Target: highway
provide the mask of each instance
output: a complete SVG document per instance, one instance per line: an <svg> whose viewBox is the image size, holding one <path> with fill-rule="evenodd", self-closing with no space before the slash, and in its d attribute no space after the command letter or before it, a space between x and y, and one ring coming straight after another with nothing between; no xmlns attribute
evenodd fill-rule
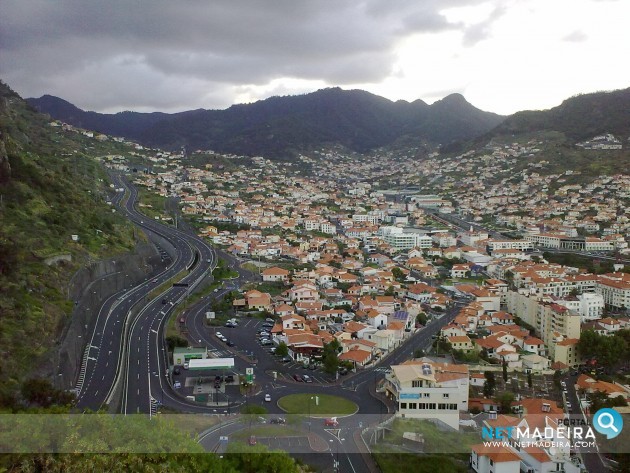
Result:
<svg viewBox="0 0 630 473"><path fill-rule="evenodd" d="M114 202L121 212L145 232L150 240L169 251L172 263L167 269L132 289L115 294L104 302L98 314L94 329L86 349L77 404L82 408L98 409L120 398L119 411L125 414L154 414L160 404L181 412L200 413L217 412L214 408L189 401L172 387L168 370L169 362L164 340L165 323L174 310L210 273L219 260L215 250L184 225L179 229L163 225L138 212L135 207L138 199L137 190L120 176L113 176L115 186L126 190L117 194ZM305 418L302 431L319 435L329 446L329 456L306 451L304 459L327 463L339 459L338 471L353 473L369 470L368 459L362 455L355 433L384 419L391 409L373 390L387 366L407 360L417 348L427 350L439 329L452 320L459 308L455 306L442 316L414 334L379 364L337 380L320 372L308 372L321 382L310 384L294 382L290 373L304 373L304 369L296 365L289 367L282 365L254 341L256 329L262 321L254 318L247 328L231 329L231 338L237 343L234 353L236 372L243 372L244 368L255 365L256 383L261 390L246 398L230 399L232 409L244 402L264 405L271 414L284 414L275 402L264 403L264 394L271 393L273 400L291 393L333 394L352 400L360 408L355 415L339 418L339 429L326 429L321 418ZM220 290L205 297L188 309L185 317L189 340L194 345L201 344L223 352L228 348L210 333L205 324L205 314L213 300L260 277L240 268L238 260L227 254L221 254L228 264L239 272L239 278L226 282ZM178 286L169 286L149 301L147 295L178 274L182 274ZM203 443L209 450L216 449L219 432L206 435ZM229 430L246 427L242 420L235 422ZM274 371L286 374L275 379L272 375ZM242 356L245 349L255 357Z"/></svg>
<svg viewBox="0 0 630 473"><path fill-rule="evenodd" d="M158 244L165 240L175 249L170 256L173 262L167 269L153 278L128 291L110 296L100 309L90 341L87 345L80 376L77 384L78 392L77 406L81 408L97 409L114 401L116 392L121 392L120 412L126 413L155 413L157 396L170 405L186 407L187 403L170 388L167 372L168 364L167 354L163 340L164 324L176 305L184 300L204 278L208 277L217 264L216 254L211 246L196 235L163 225L150 219L135 209L138 198L137 190L119 176L112 176L116 187L125 189L124 194L118 192L113 202L124 215L144 230L150 240ZM181 273L177 286L169 286L152 300L148 300L148 294Z"/></svg>

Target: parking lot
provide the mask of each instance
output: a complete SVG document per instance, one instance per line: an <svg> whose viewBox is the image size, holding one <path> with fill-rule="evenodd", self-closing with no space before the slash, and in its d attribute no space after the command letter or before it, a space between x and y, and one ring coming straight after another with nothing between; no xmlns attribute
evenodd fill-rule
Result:
<svg viewBox="0 0 630 473"><path fill-rule="evenodd" d="M209 329L211 334L218 331L236 345L231 348L251 358L259 368L269 373L276 372L276 379L280 381L294 381L293 374L307 375L315 383L331 383L335 378L325 373L319 368L314 370L306 368L301 362L290 361L285 363L271 352L275 349L275 344L262 344L258 331L263 329L264 323L270 324L263 319L257 318L239 317L237 327L222 327ZM222 342L217 338L216 341L219 347Z"/></svg>

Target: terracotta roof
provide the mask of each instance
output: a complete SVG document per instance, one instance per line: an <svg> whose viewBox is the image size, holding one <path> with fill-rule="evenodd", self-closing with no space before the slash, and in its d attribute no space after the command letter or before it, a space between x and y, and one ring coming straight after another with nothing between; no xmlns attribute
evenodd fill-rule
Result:
<svg viewBox="0 0 630 473"><path fill-rule="evenodd" d="M354 361L359 363L363 363L368 360L371 356L371 352L358 349L354 349L356 350L351 350L345 353L343 353L339 356L339 360L343 360Z"/></svg>

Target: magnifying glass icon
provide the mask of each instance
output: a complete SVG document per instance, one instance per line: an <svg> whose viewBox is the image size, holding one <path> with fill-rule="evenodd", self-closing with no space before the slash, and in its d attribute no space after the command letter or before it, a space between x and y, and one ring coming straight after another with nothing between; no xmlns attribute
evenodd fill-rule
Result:
<svg viewBox="0 0 630 473"><path fill-rule="evenodd" d="M619 433L619 429L614 425L614 419L611 413L604 412L598 417L597 422L601 429L612 429L615 433Z"/></svg>

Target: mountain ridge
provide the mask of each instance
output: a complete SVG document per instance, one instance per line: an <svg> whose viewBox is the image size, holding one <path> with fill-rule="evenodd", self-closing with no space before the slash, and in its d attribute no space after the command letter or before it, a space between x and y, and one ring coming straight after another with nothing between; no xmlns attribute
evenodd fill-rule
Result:
<svg viewBox="0 0 630 473"><path fill-rule="evenodd" d="M364 152L394 143L397 139L406 138L418 142L429 142L435 145L473 138L487 132L502 121L504 117L477 109L460 94L454 94L430 105L419 99L412 102L390 100L359 89L347 90L334 87L296 96L276 96L249 104L235 104L223 110L208 110L200 109L172 114L161 113L121 112L114 114L102 114L84 111L64 100L48 95L26 100L30 105L58 120L111 135L124 136L146 145L174 149L184 146L195 149L212 149L219 152L252 155L262 154L271 157L287 157L317 146L338 143L358 152Z"/></svg>

